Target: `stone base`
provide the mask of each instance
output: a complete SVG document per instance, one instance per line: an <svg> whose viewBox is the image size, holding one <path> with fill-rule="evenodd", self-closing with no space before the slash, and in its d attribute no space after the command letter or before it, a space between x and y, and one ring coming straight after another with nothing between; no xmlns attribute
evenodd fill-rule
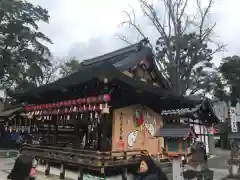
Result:
<svg viewBox="0 0 240 180"><path fill-rule="evenodd" d="M187 170L188 169L189 169L200 172L205 171L209 170L208 169L208 165L207 162L191 162L189 163L185 166Z"/></svg>
<svg viewBox="0 0 240 180"><path fill-rule="evenodd" d="M223 178L221 179L223 180L239 180L240 178L240 177L227 176Z"/></svg>
<svg viewBox="0 0 240 180"><path fill-rule="evenodd" d="M209 170L200 171L188 170L184 172L183 173L184 178L187 179L194 179L195 176L197 179L212 180L213 180L214 175L214 171L207 169Z"/></svg>

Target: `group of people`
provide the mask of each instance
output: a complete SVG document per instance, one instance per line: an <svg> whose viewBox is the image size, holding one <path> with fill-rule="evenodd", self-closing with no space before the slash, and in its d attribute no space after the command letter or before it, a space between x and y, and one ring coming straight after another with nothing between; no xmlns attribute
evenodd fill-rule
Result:
<svg viewBox="0 0 240 180"><path fill-rule="evenodd" d="M35 158L31 156L27 155L20 155L16 160L13 168L11 172L8 176L8 179L15 180L31 180L35 179L36 175L36 171L35 169L37 164ZM136 174L134 179L137 180L168 180L167 176L166 175L161 169L161 168L157 166L152 158L148 156L146 156L140 163L138 172Z"/></svg>

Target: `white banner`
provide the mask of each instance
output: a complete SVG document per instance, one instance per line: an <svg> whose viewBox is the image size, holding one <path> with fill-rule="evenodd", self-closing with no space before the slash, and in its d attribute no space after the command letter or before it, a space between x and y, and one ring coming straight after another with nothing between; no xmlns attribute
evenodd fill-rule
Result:
<svg viewBox="0 0 240 180"><path fill-rule="evenodd" d="M236 106L236 115L237 117L236 116L237 122L240 122L240 103L238 102Z"/></svg>
<svg viewBox="0 0 240 180"><path fill-rule="evenodd" d="M230 109L230 114L231 126L232 132L238 132L237 120L236 113L236 108L232 107Z"/></svg>

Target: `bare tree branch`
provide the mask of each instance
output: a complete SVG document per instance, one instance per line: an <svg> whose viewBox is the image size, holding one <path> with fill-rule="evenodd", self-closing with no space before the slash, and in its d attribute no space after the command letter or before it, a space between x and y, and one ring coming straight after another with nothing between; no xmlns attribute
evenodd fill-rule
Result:
<svg viewBox="0 0 240 180"><path fill-rule="evenodd" d="M204 23L206 19L207 14L209 13L213 3L213 0L209 0L209 2L207 7L203 12L203 8L201 6L200 0L196 0L198 9L200 13L201 17L201 20L199 28L199 34L201 39L204 33L205 34L207 33L202 31L204 31L203 29ZM214 25L213 24L212 28L210 28L211 30L212 29L216 26ZM205 30L211 32L208 30L209 28L208 27L207 30Z"/></svg>
<svg viewBox="0 0 240 180"><path fill-rule="evenodd" d="M124 42L128 45L132 45L133 43L128 40L127 41L127 37L123 35L116 35L116 37Z"/></svg>
<svg viewBox="0 0 240 180"><path fill-rule="evenodd" d="M207 18L208 18L213 4L213 0L210 0L206 7L202 7L200 0L196 0L196 3L198 11L190 14L187 10L189 0L162 0L163 6L158 6L162 9L158 9L153 4L149 4L147 0L139 0L141 10L145 17L152 23L158 34L156 34L157 38L158 38L155 46L150 46L155 50L156 54L155 55L161 71L164 75L171 85L172 89L175 93L182 94L186 93L187 89L190 88L195 82L192 92L195 92L198 86L202 86L202 82L196 82L199 78L206 75L203 73L205 72L204 67L210 67L211 65L212 56L216 53L222 50L225 46L218 43L214 43L212 37L216 24L216 23L206 25ZM125 25L136 30L140 35L141 37L146 38L146 34L142 31L140 27L136 22L136 15L133 10L131 18L131 14L124 11L127 19L120 24ZM125 36L119 36L120 39L130 45L130 43ZM200 63L202 68L198 73L194 73L195 69ZM213 44L217 46L217 48L213 50L208 47L209 44ZM163 17L161 18L160 14L163 10ZM199 77L191 78L197 74Z"/></svg>

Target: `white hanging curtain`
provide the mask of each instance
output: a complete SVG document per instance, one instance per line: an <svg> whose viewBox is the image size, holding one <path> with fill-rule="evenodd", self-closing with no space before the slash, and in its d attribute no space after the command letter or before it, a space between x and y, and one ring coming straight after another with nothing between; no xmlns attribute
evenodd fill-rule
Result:
<svg viewBox="0 0 240 180"><path fill-rule="evenodd" d="M240 105L239 101L236 105L236 118L237 122L240 122Z"/></svg>

